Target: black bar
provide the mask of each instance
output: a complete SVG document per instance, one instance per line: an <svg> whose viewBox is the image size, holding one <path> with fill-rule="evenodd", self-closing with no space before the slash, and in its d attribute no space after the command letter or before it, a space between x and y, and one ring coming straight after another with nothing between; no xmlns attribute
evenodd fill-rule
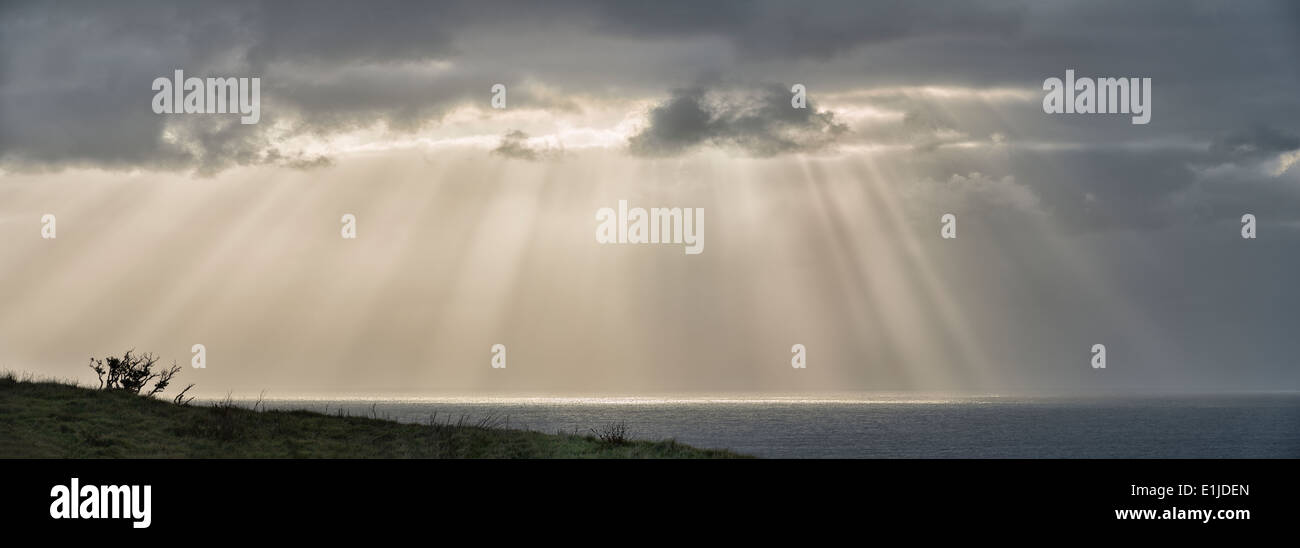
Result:
<svg viewBox="0 0 1300 548"><path fill-rule="evenodd" d="M22 530L40 530L61 535L119 533L125 538L173 533L263 531L312 536L381 531L427 532L432 523L524 524L664 523L741 519L780 529L814 521L831 530L869 526L873 532L935 532L954 526L982 526L1006 531L1014 537L1037 526L1067 531L1149 532L1183 536L1253 533L1266 529L1285 530L1295 518L1293 462L1276 460L1107 460L559 461L166 460L8 460L4 515ZM137 530L130 519L55 519L50 516L52 486L69 484L75 476L81 485L151 485L150 527ZM1248 510L1249 518L1118 520L1116 510ZM1242 486L1247 492L1224 496L1201 493L1209 485ZM1134 495L1135 487L1175 489L1171 496ZM1194 485L1195 495L1177 495L1178 485Z"/></svg>

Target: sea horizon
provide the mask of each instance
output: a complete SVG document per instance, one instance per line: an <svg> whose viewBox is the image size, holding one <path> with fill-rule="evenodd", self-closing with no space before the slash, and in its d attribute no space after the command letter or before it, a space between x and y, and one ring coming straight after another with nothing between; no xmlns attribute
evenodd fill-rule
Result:
<svg viewBox="0 0 1300 548"><path fill-rule="evenodd" d="M235 405L283 410L300 409L338 415L368 417L412 423L461 423L553 433L594 434L611 424L625 424L631 438L653 441L671 439L697 446L773 458L1300 458L1300 392L1257 392L1247 393L1068 396L969 396L921 397L907 393L879 394L858 398L771 397L756 398L718 397L490 397L286 398L230 399Z"/></svg>

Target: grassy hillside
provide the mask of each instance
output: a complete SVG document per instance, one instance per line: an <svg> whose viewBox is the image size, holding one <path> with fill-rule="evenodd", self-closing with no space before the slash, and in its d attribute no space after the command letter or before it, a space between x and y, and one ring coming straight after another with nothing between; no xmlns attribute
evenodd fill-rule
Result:
<svg viewBox="0 0 1300 548"><path fill-rule="evenodd" d="M185 407L124 392L106 392L53 382L25 382L8 375L0 378L0 458L726 458L741 456L727 451L697 449L674 442L604 441L594 436L557 435L468 424L406 424L374 418L335 416L306 411L258 411L226 405L196 405Z"/></svg>

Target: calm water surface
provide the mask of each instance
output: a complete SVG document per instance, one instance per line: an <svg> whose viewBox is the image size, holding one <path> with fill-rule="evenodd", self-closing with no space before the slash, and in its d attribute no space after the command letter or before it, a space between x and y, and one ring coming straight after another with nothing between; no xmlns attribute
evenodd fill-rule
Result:
<svg viewBox="0 0 1300 548"><path fill-rule="evenodd" d="M429 399L268 400L269 408L302 409L370 416L372 409L378 416L406 422L427 422L435 413L439 422L463 417L546 432L586 432L612 422L625 421L635 438L656 440L670 438L700 447L723 448L761 457L829 458L1055 458L1150 457L1173 458L1300 458L1300 394L1279 395L1134 397L1130 398L962 398L858 397L814 400L794 398L605 399L503 398L479 400L455 398Z"/></svg>

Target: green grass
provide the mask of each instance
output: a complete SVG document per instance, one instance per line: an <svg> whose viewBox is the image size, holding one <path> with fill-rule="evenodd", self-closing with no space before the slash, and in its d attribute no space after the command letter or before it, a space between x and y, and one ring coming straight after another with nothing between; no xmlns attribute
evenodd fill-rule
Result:
<svg viewBox="0 0 1300 548"><path fill-rule="evenodd" d="M698 449L672 441L625 441L617 437L552 434L495 427L488 423L457 423L408 424L374 418L330 415L307 411L254 410L226 404L179 406L167 401L121 392L106 392L64 383L20 380L11 373L0 376L0 457L7 458L734 458L743 456L723 450Z"/></svg>

